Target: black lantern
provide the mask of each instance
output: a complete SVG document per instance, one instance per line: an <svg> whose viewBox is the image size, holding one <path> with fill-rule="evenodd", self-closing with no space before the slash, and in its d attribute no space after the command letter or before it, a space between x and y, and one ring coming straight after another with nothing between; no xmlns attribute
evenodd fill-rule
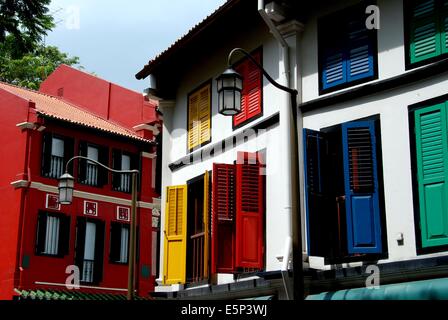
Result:
<svg viewBox="0 0 448 320"><path fill-rule="evenodd" d="M59 203L63 205L67 205L71 204L73 199L74 185L74 177L69 174L70 173L66 173L60 177L58 186L59 192Z"/></svg>
<svg viewBox="0 0 448 320"><path fill-rule="evenodd" d="M217 82L218 96L219 100L218 103L219 113L223 115L230 116L236 115L241 112L241 101L242 81L243 79L241 75L231 68L229 68L222 74L217 78Z"/></svg>

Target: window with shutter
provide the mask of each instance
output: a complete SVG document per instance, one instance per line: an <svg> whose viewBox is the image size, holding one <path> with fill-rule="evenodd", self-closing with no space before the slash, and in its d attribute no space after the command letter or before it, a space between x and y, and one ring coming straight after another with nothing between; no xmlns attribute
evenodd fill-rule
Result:
<svg viewBox="0 0 448 320"><path fill-rule="evenodd" d="M207 84L189 95L188 100L188 150L191 151L196 148L200 147L211 141L211 84Z"/></svg>
<svg viewBox="0 0 448 320"><path fill-rule="evenodd" d="M36 248L36 254L50 256L61 257L68 254L69 249L70 219L68 216L46 213L39 213L38 218Z"/></svg>
<svg viewBox="0 0 448 320"><path fill-rule="evenodd" d="M408 13L409 35L409 56L411 64L419 63L440 56L445 53L448 53L448 0L414 0L409 2Z"/></svg>
<svg viewBox="0 0 448 320"><path fill-rule="evenodd" d="M164 250L164 258L163 281L164 284L177 284L186 282L186 256L187 228L187 185L181 186L167 187L167 194L165 210Z"/></svg>
<svg viewBox="0 0 448 320"><path fill-rule="evenodd" d="M446 107L446 103L420 109L415 111L415 128L416 142L417 174L420 212L420 223L422 246L424 248L444 245L448 245L448 188L447 184L448 178L448 123Z"/></svg>
<svg viewBox="0 0 448 320"><path fill-rule="evenodd" d="M75 259L75 264L80 268L81 278L81 282L92 284L97 284L101 283L103 272L104 235L105 223L99 220L94 220L83 218L78 218L77 225Z"/></svg>
<svg viewBox="0 0 448 320"><path fill-rule="evenodd" d="M361 253L382 253L381 226L379 201L376 148L376 139L374 123L371 121L360 121L358 122L347 123L342 125L343 153L345 180L345 194L348 250L350 254Z"/></svg>
<svg viewBox="0 0 448 320"><path fill-rule="evenodd" d="M227 164L217 164L213 164L212 203L212 256L212 273L235 273L235 227L236 205L235 193L236 189L236 166Z"/></svg>
<svg viewBox="0 0 448 320"><path fill-rule="evenodd" d="M306 226L308 251L309 255L323 257L334 263L343 262L356 256L362 259L362 255L385 255L385 250L383 246L383 228L381 216L380 194L381 188L379 177L381 170L380 163L377 157L378 147L376 142L378 136L376 130L377 124L373 120L349 122L320 131L305 129L304 134L306 217Z"/></svg>
<svg viewBox="0 0 448 320"><path fill-rule="evenodd" d="M264 177L262 174L262 163L259 158L259 154L247 153L239 152L236 168L236 248L236 259L235 263L237 268L259 269L263 269L264 265L264 198Z"/></svg>
<svg viewBox="0 0 448 320"><path fill-rule="evenodd" d="M233 126L236 128L241 126L256 118L262 114L262 72L253 62L246 58L244 60L235 66L235 70L243 76L243 89L241 97L241 112L233 117ZM252 55L258 63L262 64L261 57L261 51L259 50Z"/></svg>
<svg viewBox="0 0 448 320"><path fill-rule="evenodd" d="M361 6L355 6L322 19L319 24L319 45L321 90L326 93L331 89L336 89L364 81L368 81L376 77L376 46L376 30L368 30L365 25L365 7Z"/></svg>
<svg viewBox="0 0 448 320"><path fill-rule="evenodd" d="M110 254L110 258L111 262L124 264L128 264L128 257L129 235L129 225L125 224L117 223L111 223L111 235Z"/></svg>

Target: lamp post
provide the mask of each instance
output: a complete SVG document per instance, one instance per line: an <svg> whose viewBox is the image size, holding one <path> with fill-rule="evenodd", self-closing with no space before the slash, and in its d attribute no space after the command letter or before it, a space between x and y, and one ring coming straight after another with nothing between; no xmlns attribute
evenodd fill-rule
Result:
<svg viewBox="0 0 448 320"><path fill-rule="evenodd" d="M116 170L108 167L95 160L81 156L76 156L67 161L65 173L59 178L59 183L58 187L59 191L59 202L64 205L68 205L72 203L74 190L74 177L68 173L68 167L70 163L76 159L83 159L94 163L102 167L111 172L119 174L132 174L131 200L130 238L129 245L129 258L128 281L128 285L127 300L134 300L134 294L135 278L134 274L135 270L135 261L136 253L135 255L136 237L136 214L137 192L137 177L140 171L136 170Z"/></svg>
<svg viewBox="0 0 448 320"><path fill-rule="evenodd" d="M299 183L300 179L297 167L299 161L298 156L299 152L298 147L297 126L297 101L298 91L294 89L286 87L276 82L267 72L248 52L241 48L235 48L230 53L228 57L228 69L217 78L219 99L218 104L219 113L226 115L234 115L241 112L241 100L236 98L241 97L242 85L242 77L232 67L232 56L237 52L241 53L249 59L260 70L270 83L277 88L290 94L292 111L292 129L290 135L290 139L292 146L292 155L285 155L290 157L292 169L291 186L292 196L291 194L292 206L291 210L293 261L293 278L294 300L304 300L304 294L303 265L302 259L301 226L299 190Z"/></svg>

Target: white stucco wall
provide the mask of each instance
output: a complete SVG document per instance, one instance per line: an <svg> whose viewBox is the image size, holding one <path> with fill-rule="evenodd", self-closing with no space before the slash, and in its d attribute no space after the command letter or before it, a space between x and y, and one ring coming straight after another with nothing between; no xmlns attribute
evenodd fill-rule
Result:
<svg viewBox="0 0 448 320"><path fill-rule="evenodd" d="M271 127L257 137L223 153L199 163L181 168L173 172L167 166L187 155L187 137L186 133L187 119L188 94L210 79L212 86L212 143L205 145L203 149L226 138L244 130L254 124L279 112L281 104L288 101L288 95L269 84L267 80L263 79L263 116L236 130L232 129L232 118L218 114L217 103L216 77L226 68L227 55L233 47L241 47L249 51L262 47L263 65L267 72L276 80L281 82L282 73L280 57L281 50L277 42L263 30L252 30L247 34L240 34L241 40L237 39L235 44L229 44L228 48L221 49L207 61L202 61L200 65L194 65L183 75L177 92L174 106L162 109L165 121L163 131L162 214L161 219L161 230L164 230L165 220L166 187L185 184L189 180L203 174L206 170L211 171L214 163L233 163L237 157L237 152L244 151L249 152L264 151L266 156L266 194L265 267L266 271L280 270L281 262L276 258L283 255L290 217L286 194L289 187L285 179L283 149L282 138L284 134L279 123ZM218 283L234 282L232 275L218 275ZM161 247L161 253L163 258L164 244L162 240ZM160 269L163 274L163 259L162 258ZM295 54L291 59L295 67ZM235 56L235 62L242 56Z"/></svg>
<svg viewBox="0 0 448 320"><path fill-rule="evenodd" d="M417 255L413 197L419 194L413 195L412 182L411 159L410 143L408 106L420 102L443 95L448 93L448 75L444 74L412 85L353 100L312 111L305 114L303 120L304 128L319 130L323 128L375 115L380 115L381 131L382 157L386 226L388 254L389 258L379 263L419 258L446 254ZM379 78L370 83L401 75L409 71L405 71L405 57L403 17L403 0L379 0L378 5L381 11L381 28L378 32L378 66ZM312 18L307 25L303 37L302 45L303 65L303 101L308 102L327 95L319 95L319 83L317 45L317 17L327 13L320 13ZM310 258L311 267L327 269L331 266L323 266L321 259ZM398 245L397 239L398 233L403 233L404 241L403 246ZM330 11L347 6L345 1L333 7ZM353 86L346 89L337 91L338 93L355 88Z"/></svg>

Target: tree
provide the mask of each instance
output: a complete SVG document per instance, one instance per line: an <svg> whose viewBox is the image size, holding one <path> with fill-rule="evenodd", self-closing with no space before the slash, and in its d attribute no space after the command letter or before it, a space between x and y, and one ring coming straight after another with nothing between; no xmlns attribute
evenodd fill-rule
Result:
<svg viewBox="0 0 448 320"><path fill-rule="evenodd" d="M39 88L41 82L61 64L66 64L71 66L79 64L79 57L69 57L66 53L60 52L57 47L50 46L46 47L41 44L42 39L54 26L53 19L49 12L48 6L52 0L0 0L0 81L2 81L36 90Z"/></svg>
<svg viewBox="0 0 448 320"><path fill-rule="evenodd" d="M5 45L0 45L0 81L7 82L16 85L36 90L38 89L42 81L57 68L60 64L66 64L71 66L79 64L79 57L69 57L66 53L60 52L58 48L53 46L37 46L35 50L18 58L13 58L11 54L9 54L8 39Z"/></svg>
<svg viewBox="0 0 448 320"><path fill-rule="evenodd" d="M48 6L52 0L0 0L0 43L5 42L8 36L12 37L15 43L14 50L10 50L13 58L17 58L24 54L33 51L44 35L54 27L53 19L49 11Z"/></svg>

